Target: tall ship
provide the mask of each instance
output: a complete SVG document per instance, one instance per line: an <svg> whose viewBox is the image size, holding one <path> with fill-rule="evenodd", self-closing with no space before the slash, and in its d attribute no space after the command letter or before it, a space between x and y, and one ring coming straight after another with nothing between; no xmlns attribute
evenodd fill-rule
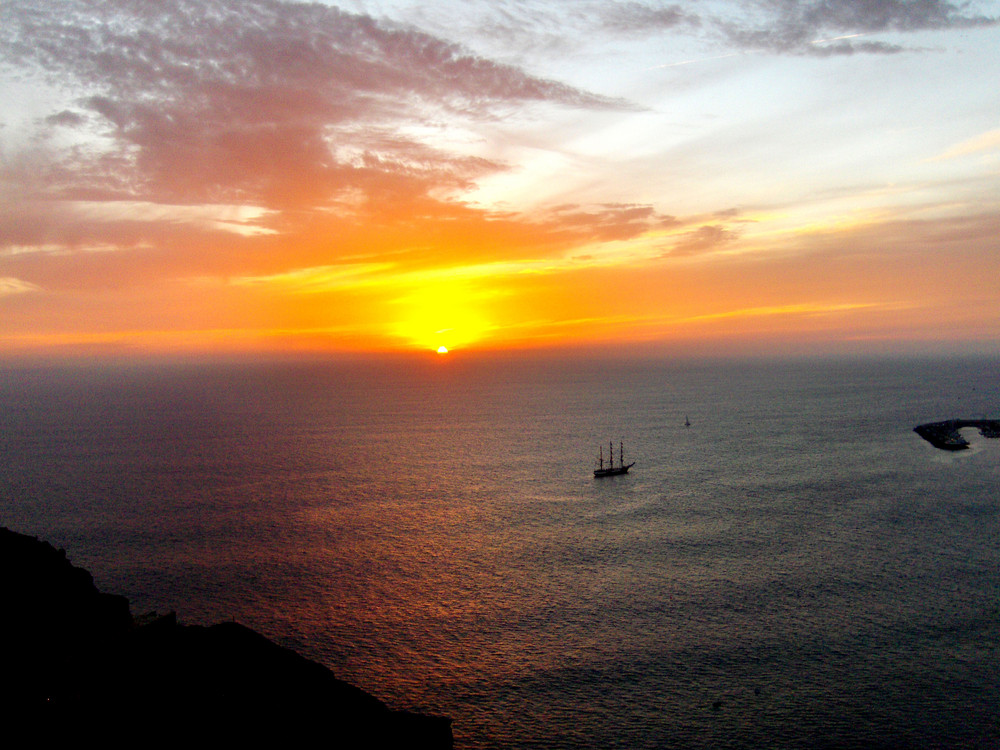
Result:
<svg viewBox="0 0 1000 750"><path fill-rule="evenodd" d="M609 456L607 466L605 464L603 456L603 445L600 449L598 464L598 468L594 468L594 477L602 477L626 474L635 462L625 464L624 459L623 443L620 443L619 458L619 464L616 466L614 462L613 451L613 443L609 441Z"/></svg>

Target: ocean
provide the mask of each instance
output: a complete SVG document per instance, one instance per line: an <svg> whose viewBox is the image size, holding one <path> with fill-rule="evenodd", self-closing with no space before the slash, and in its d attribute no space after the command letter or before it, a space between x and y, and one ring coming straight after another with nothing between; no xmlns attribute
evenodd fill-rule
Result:
<svg viewBox="0 0 1000 750"><path fill-rule="evenodd" d="M47 540L92 573L100 590L129 597L133 613L173 611L189 625L236 620L318 662L394 707L451 716L458 749L992 747L1000 745L1000 443L966 430L973 448L956 454L935 449L912 431L917 424L953 418L1000 418L1000 361L995 358L806 359L736 361L468 356L380 358L325 361L2 367L0 377L0 525ZM628 475L594 479L593 463L610 441L636 464Z"/></svg>

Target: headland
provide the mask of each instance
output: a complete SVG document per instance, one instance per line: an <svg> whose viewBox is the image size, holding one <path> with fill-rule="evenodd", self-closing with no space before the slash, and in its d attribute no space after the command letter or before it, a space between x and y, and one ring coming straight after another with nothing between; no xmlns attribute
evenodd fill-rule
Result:
<svg viewBox="0 0 1000 750"><path fill-rule="evenodd" d="M0 528L0 654L5 670L0 686L0 714L6 739L16 738L11 746L81 744L93 739L103 747L264 746L268 745L307 746L316 744L349 749L384 747L426 750L451 750L453 742L450 718L393 710L369 693L336 678L329 669L273 642L250 629L231 621L206 627L179 625L174 614L133 617L127 598L99 592L89 572L70 563L64 552L39 539Z"/></svg>
<svg viewBox="0 0 1000 750"><path fill-rule="evenodd" d="M959 430L968 427L977 428L982 436L986 438L1000 438L1000 420L969 420L956 419L923 424L914 428L914 431L938 449L953 451L968 449L969 445L968 441L960 434Z"/></svg>

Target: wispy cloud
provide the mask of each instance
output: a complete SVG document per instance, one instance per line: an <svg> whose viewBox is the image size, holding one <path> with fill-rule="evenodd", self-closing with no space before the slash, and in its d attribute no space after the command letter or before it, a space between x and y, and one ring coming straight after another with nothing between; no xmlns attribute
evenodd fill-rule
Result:
<svg viewBox="0 0 1000 750"><path fill-rule="evenodd" d="M739 233L730 228L720 224L707 224L685 233L676 241L675 241L665 255L672 256L685 256L696 255L716 251L738 239Z"/></svg>
<svg viewBox="0 0 1000 750"><path fill-rule="evenodd" d="M444 184L460 185L501 165L439 151L403 134L397 126L415 117L426 119L435 112L483 118L512 103L552 102L567 106L601 108L623 104L477 57L459 47L412 29L391 27L367 17L320 5L269 0L167 0L153 5L135 0L98 5L80 0L49 4L5 2L2 45L6 62L33 68L83 93L73 106L48 115L47 124L64 128L91 127L110 139L110 149L88 155L76 151L72 161L50 166L64 193L78 197L105 191L124 197L173 202L249 202L280 207L315 204L352 184L369 193L416 192ZM348 141L360 156L345 162L336 159L336 147ZM368 131L365 138L358 137L362 123Z"/></svg>
<svg viewBox="0 0 1000 750"><path fill-rule="evenodd" d="M782 0L750 0L705 6L662 6L643 2L608 3L601 12L602 22L609 29L632 33L656 34L683 27L714 37L737 49L764 51L775 53L826 56L862 53L877 54L897 53L906 49L898 43L876 40L858 40L864 35L885 32L908 33L921 31L979 27L998 24L1000 16L975 12L969 3L937 0L806 0L802 2Z"/></svg>
<svg viewBox="0 0 1000 750"><path fill-rule="evenodd" d="M886 306L869 303L860 303L846 302L829 304L802 303L750 308L744 308L703 315L689 317L682 321L687 323L738 318L762 318L776 316L805 316L809 317L833 315Z"/></svg>
<svg viewBox="0 0 1000 750"><path fill-rule="evenodd" d="M11 277L0 277L0 297L22 294L40 290L37 285Z"/></svg>
<svg viewBox="0 0 1000 750"><path fill-rule="evenodd" d="M698 28L701 24L701 18L691 10L678 4L664 5L639 2L617 2L602 4L599 10L600 23L607 29L614 32L634 34L636 33L647 34L680 27Z"/></svg>
<svg viewBox="0 0 1000 750"><path fill-rule="evenodd" d="M297 269L269 275L236 277L229 280L230 285L242 286L276 287L297 293L326 292L344 287L353 286L371 282L373 276L392 269L394 265L387 263L344 263L346 264Z"/></svg>
<svg viewBox="0 0 1000 750"><path fill-rule="evenodd" d="M633 235L645 226L634 210L604 209L593 214L536 221L471 209L448 198L481 176L507 169L508 165L454 148L446 139L457 129L495 120L514 107L549 106L603 110L627 109L629 105L479 57L459 46L415 29L317 4L268 0L167 0L154 4L136 0L96 4L79 0L46 4L13 0L4 4L0 60L24 78L59 83L52 111L39 118L29 142L7 147L0 171L0 253L12 261L11 275L59 285L109 285L141 274L192 279L210 272L242 278L275 276L299 268L339 267L356 255L393 256L395 262L429 266L457 252L492 260L524 252L524 246L558 248L581 237ZM44 259L110 248L141 253L118 267L92 256L72 281Z"/></svg>
<svg viewBox="0 0 1000 750"><path fill-rule="evenodd" d="M631 239L655 231L674 227L682 223L675 217L662 214L649 205L625 204L606 204L599 206L563 205L554 207L549 211L537 214L531 219L556 234L572 234L574 243L593 241L610 241Z"/></svg>
<svg viewBox="0 0 1000 750"><path fill-rule="evenodd" d="M1000 150L1000 129L983 133L953 146L931 160L934 161L942 161L967 156L974 154L991 152Z"/></svg>

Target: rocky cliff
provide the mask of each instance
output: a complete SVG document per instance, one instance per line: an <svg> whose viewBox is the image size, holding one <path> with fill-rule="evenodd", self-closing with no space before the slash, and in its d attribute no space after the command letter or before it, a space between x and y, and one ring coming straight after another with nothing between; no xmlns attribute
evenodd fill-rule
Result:
<svg viewBox="0 0 1000 750"><path fill-rule="evenodd" d="M391 710L374 696L335 678L329 670L233 622L204 627L180 625L173 616L133 619L126 598L98 592L88 571L72 566L63 552L40 540L0 528L0 643L4 677L0 682L0 718L7 737L31 738L48 746L54 741L78 743L90 739L115 746L136 745L268 744L277 742L339 748L452 748L450 719Z"/></svg>

